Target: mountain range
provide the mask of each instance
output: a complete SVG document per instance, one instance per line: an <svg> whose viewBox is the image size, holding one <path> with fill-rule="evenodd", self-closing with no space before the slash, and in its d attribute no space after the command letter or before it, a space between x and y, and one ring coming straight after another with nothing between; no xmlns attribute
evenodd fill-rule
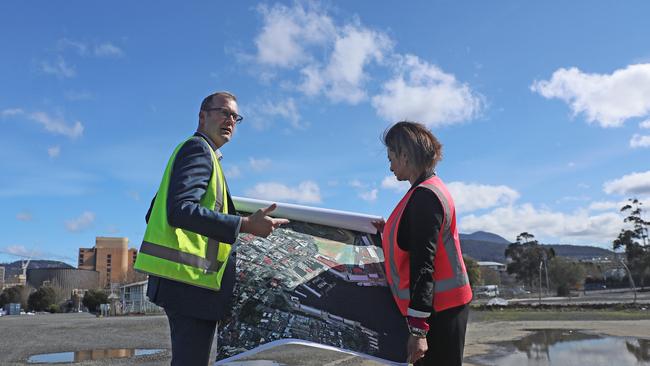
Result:
<svg viewBox="0 0 650 366"><path fill-rule="evenodd" d="M58 261L46 260L31 260L28 265L28 269L53 268L74 268L74 267L66 263ZM18 275L22 272L22 261L15 261L8 263L0 263L0 266L5 268L5 280L10 277Z"/></svg>
<svg viewBox="0 0 650 366"><path fill-rule="evenodd" d="M470 234L460 234L461 248L465 256L471 257L479 261L491 261L505 263L505 251L510 242L497 234L481 231ZM598 257L610 257L614 255L614 251L594 246L584 246L564 244L541 244L553 248L557 256L561 256L579 260L583 260Z"/></svg>

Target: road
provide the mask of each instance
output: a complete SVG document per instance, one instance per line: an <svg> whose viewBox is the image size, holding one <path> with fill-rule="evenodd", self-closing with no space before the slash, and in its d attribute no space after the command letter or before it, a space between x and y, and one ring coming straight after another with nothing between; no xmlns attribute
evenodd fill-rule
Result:
<svg viewBox="0 0 650 366"><path fill-rule="evenodd" d="M634 300L634 292L627 289L606 290L590 291L585 293L581 292L572 293L572 297L542 297L542 304L555 304L559 305L574 304L601 304L632 303ZM528 297L530 298L515 299L509 300L510 303L529 304L539 304L539 297ZM638 292L636 302L640 304L650 304L650 291Z"/></svg>

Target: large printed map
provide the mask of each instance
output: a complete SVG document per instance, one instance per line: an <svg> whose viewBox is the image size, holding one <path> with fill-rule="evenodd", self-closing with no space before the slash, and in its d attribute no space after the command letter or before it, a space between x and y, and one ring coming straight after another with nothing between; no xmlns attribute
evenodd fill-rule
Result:
<svg viewBox="0 0 650 366"><path fill-rule="evenodd" d="M290 224L276 230L266 239L246 234L240 234L236 248L237 280L231 317L221 324L219 334L219 359L230 357L269 342L287 338L299 339L363 353L388 360L402 362L405 358L406 326L394 303L386 283L383 265L383 256L378 235L292 219Z"/></svg>

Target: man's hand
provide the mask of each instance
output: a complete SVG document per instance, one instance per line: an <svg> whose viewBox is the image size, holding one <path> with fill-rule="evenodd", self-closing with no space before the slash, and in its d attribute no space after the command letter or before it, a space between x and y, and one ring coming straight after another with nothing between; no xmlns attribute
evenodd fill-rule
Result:
<svg viewBox="0 0 650 366"><path fill-rule="evenodd" d="M414 335L409 335L407 346L407 363L414 363L424 356L428 348L427 342L426 338L422 338L413 336Z"/></svg>
<svg viewBox="0 0 650 366"><path fill-rule="evenodd" d="M262 237L266 237L276 228L283 224L289 223L290 220L284 219L273 218L266 216L276 209L277 205L274 203L266 208L257 210L255 213L247 217L243 217L240 231Z"/></svg>
<svg viewBox="0 0 650 366"><path fill-rule="evenodd" d="M377 230L380 235L382 234L384 229L385 223L384 219L382 218L383 219L371 221L372 224Z"/></svg>

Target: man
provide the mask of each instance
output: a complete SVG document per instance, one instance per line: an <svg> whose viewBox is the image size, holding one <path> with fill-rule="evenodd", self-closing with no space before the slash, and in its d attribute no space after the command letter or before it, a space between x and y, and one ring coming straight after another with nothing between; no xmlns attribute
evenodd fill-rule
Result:
<svg viewBox="0 0 650 366"><path fill-rule="evenodd" d="M221 154L219 149L231 140L236 126L243 119L238 113L236 97L228 92L217 92L205 98L200 107L197 132L178 146L170 158L159 189L147 214L147 230L135 266L138 271L150 273L147 294L151 301L164 308L170 324L172 351L172 365L208 365L210 358L210 352L218 321L228 314L235 280L235 269L236 257L232 247L240 232L266 237L278 226L289 221L284 219L274 219L266 216L275 209L275 204L260 210L247 217L234 216L235 211L220 164Z"/></svg>

